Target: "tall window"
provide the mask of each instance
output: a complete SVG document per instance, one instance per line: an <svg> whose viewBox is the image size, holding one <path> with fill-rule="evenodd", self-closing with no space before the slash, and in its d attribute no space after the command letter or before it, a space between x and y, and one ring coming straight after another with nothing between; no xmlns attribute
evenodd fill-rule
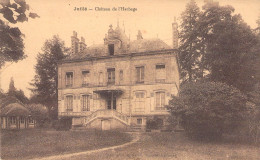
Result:
<svg viewBox="0 0 260 160"><path fill-rule="evenodd" d="M109 68L108 70L107 68L108 78L108 84L115 84L115 68Z"/></svg>
<svg viewBox="0 0 260 160"><path fill-rule="evenodd" d="M89 85L90 77L89 71L82 71L82 86L88 86Z"/></svg>
<svg viewBox="0 0 260 160"><path fill-rule="evenodd" d="M73 72L66 72L66 75L65 82L66 80L65 84L66 82L66 87L72 87L73 83Z"/></svg>
<svg viewBox="0 0 260 160"><path fill-rule="evenodd" d="M99 85L103 85L104 81L103 83L103 72L99 72Z"/></svg>
<svg viewBox="0 0 260 160"><path fill-rule="evenodd" d="M144 83L144 66L140 66L142 67L136 67L136 83Z"/></svg>
<svg viewBox="0 0 260 160"><path fill-rule="evenodd" d="M145 93L143 92L136 92L135 95L136 96L135 103L135 112L144 112L145 110Z"/></svg>
<svg viewBox="0 0 260 160"><path fill-rule="evenodd" d="M83 95L82 97L82 101L81 105L82 107L82 111L90 111L90 96L88 95Z"/></svg>
<svg viewBox="0 0 260 160"><path fill-rule="evenodd" d="M165 82L166 77L166 73L165 66L164 64L159 64L161 65L156 65L156 82Z"/></svg>
<svg viewBox="0 0 260 160"><path fill-rule="evenodd" d="M156 92L155 96L156 94L156 105L155 110L165 110L165 106L164 108L165 102L165 92Z"/></svg>
<svg viewBox="0 0 260 160"><path fill-rule="evenodd" d="M108 45L109 55L114 55L114 44L110 44Z"/></svg>
<svg viewBox="0 0 260 160"><path fill-rule="evenodd" d="M119 75L120 82L121 81L123 81L123 70L120 70Z"/></svg>
<svg viewBox="0 0 260 160"><path fill-rule="evenodd" d="M73 96L71 95L67 96L66 95L65 102L65 106L67 111L73 111Z"/></svg>

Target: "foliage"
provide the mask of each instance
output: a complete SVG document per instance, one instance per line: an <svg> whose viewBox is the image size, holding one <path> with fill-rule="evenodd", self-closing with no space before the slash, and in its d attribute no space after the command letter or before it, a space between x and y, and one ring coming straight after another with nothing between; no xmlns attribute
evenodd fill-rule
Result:
<svg viewBox="0 0 260 160"><path fill-rule="evenodd" d="M180 38L181 42L179 59L180 59L182 82L186 82L188 73L188 81L196 81L204 78L209 78L213 81L223 82L229 85L232 85L244 92L248 92L252 90L256 81L255 77L254 77L256 69L251 62L255 59L256 55L254 53L253 48L257 42L256 36L248 25L243 20L239 14L234 14L235 9L231 6L220 6L217 2L207 1L202 8L202 12L201 13L193 0L187 6L185 11L182 14L182 21Z"/></svg>
<svg viewBox="0 0 260 160"><path fill-rule="evenodd" d="M146 124L146 128L149 129L162 129L163 125L163 120L160 118L156 116L152 118L147 120Z"/></svg>
<svg viewBox="0 0 260 160"><path fill-rule="evenodd" d="M200 64L199 57L201 56L200 49L200 41L199 37L195 34L195 32L199 17L201 13L199 8L194 0L192 0L186 5L186 9L181 15L181 24L180 26L181 30L179 35L180 39L180 44L179 51L180 49L179 59L181 70L181 78L183 82L187 81L191 81L198 78L200 75L200 71L198 70L199 62Z"/></svg>
<svg viewBox="0 0 260 160"><path fill-rule="evenodd" d="M28 17L33 18L40 17L35 13L31 13L30 11L29 15L26 15L29 10L29 5L24 1L26 0L15 0L11 2L10 0L1 0L0 3L0 15L2 15L4 19L5 20L0 19L0 69L4 64L6 62L16 62L25 58L26 57L24 53L23 35L18 27L10 27L4 20L8 22L15 24L18 22L21 22L28 21Z"/></svg>
<svg viewBox="0 0 260 160"><path fill-rule="evenodd" d="M57 36L53 36L53 38L45 42L42 49L42 52L38 54L37 59L37 63L35 67L36 73L36 74L31 85L35 88L31 89L35 95L34 100L35 98L38 102L35 103L40 103L48 107L49 115L50 113L51 118L57 118L58 98L58 90L57 92L58 86L58 61L64 58L67 51L67 49L64 45L64 42Z"/></svg>
<svg viewBox="0 0 260 160"><path fill-rule="evenodd" d="M42 127L44 124L45 123L48 121L49 121L48 112L47 107L41 104L28 104L27 107L31 112L32 117L36 120L37 124L38 127Z"/></svg>
<svg viewBox="0 0 260 160"><path fill-rule="evenodd" d="M188 83L182 86L178 97L174 97L169 103L169 108L173 116L178 116L181 118L183 126L188 135L196 137L199 136L210 138L214 138L214 136L220 137L224 133L231 132L239 126L241 122L245 117L247 109L245 103L246 105L246 98L239 90L235 88L219 82L191 82L193 83Z"/></svg>
<svg viewBox="0 0 260 160"><path fill-rule="evenodd" d="M29 103L29 99L27 98L22 90L17 90L14 85L14 83L13 76L10 81L9 88L8 93L7 91L7 96L9 97L13 97L20 101L21 103L25 104Z"/></svg>

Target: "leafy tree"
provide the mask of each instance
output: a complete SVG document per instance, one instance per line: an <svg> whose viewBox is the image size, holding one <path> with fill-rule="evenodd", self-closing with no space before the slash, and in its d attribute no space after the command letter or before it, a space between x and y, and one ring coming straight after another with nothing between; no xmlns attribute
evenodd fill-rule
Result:
<svg viewBox="0 0 260 160"><path fill-rule="evenodd" d="M178 97L174 97L169 103L169 108L173 116L179 116L182 121L181 123L188 135L192 137L211 138L220 137L224 133L228 133L239 127L241 122L246 118L247 109L246 104L246 97L237 89L226 84L218 82L193 82L184 84L181 89Z"/></svg>
<svg viewBox="0 0 260 160"><path fill-rule="evenodd" d="M28 21L28 17L33 18L40 17L35 13L31 13L31 12L27 15L26 15L29 10L29 5L24 1L26 0L15 0L11 2L10 0L1 0L0 3L0 15L2 15L4 19L0 19L0 69L4 64L6 62L16 62L25 58L26 57L24 53L23 35L18 27L10 27L5 21L15 24L18 22L21 22Z"/></svg>
<svg viewBox="0 0 260 160"><path fill-rule="evenodd" d="M64 42L57 36L53 36L53 38L45 42L42 49L42 52L38 54L37 59L37 63L35 67L36 71L36 74L31 84L34 88L32 90L35 95L34 99L36 99L39 101L36 103L40 103L46 106L47 106L51 118L57 118L58 100L58 75L57 71L58 65L58 61L64 58L66 54L67 50L68 49L64 46Z"/></svg>
<svg viewBox="0 0 260 160"><path fill-rule="evenodd" d="M200 10L195 1L191 0L186 6L186 10L181 14L181 22L180 29L181 27L180 36L180 44L179 51L180 49L179 59L181 70L181 78L183 82L189 81L193 81L199 77L199 73L198 66L201 48L200 47L200 40L198 36L196 34L196 28L200 14Z"/></svg>
<svg viewBox="0 0 260 160"><path fill-rule="evenodd" d="M204 38L203 42L206 47L204 66L207 66L209 69L209 76L212 81L216 81L223 82L236 87L245 92L252 90L254 83L255 85L254 72L255 72L250 62L253 57L252 47L257 43L256 38L250 27L245 23L239 14L234 14L235 9L231 6L220 6L218 3L209 1L203 7L203 12L199 20L198 30L199 36Z"/></svg>
<svg viewBox="0 0 260 160"><path fill-rule="evenodd" d="M43 127L44 123L48 122L49 118L48 117L48 111L47 107L41 104L30 104L26 106L30 111L33 118L36 120L38 127Z"/></svg>

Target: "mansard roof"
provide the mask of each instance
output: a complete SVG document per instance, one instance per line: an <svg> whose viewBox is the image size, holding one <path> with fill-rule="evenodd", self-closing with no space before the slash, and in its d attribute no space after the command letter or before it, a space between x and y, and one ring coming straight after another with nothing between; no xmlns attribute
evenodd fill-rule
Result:
<svg viewBox="0 0 260 160"><path fill-rule="evenodd" d="M146 52L148 53L152 51L158 51L167 50L171 49L171 47L161 40L157 38L153 39L137 39L139 40L130 41L128 46L126 50L119 54L143 53ZM77 60L84 59L92 57L100 57L107 56L107 51L106 53L107 45L103 44L98 44L100 45L94 45L87 47L83 52L75 53L77 54L72 54L65 59L66 60Z"/></svg>

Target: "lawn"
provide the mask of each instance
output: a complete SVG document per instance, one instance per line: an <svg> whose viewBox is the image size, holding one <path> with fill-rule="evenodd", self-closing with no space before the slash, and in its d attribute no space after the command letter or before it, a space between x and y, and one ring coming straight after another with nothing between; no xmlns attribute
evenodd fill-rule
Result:
<svg viewBox="0 0 260 160"><path fill-rule="evenodd" d="M125 143L131 140L131 136L125 133L112 131L104 131L106 132L98 131L65 131L45 130L29 129L31 130L11 131L1 131L1 159L24 159L35 158L45 156L77 152L101 148L109 146L113 146Z"/></svg>
<svg viewBox="0 0 260 160"><path fill-rule="evenodd" d="M239 142L224 142L226 141L218 142L205 142L193 141L187 138L181 133L145 133L141 135L141 140L137 143L123 148L112 150L107 151L100 153L96 153L88 155L84 155L72 157L69 158L69 160L98 160L102 159L111 160L260 160L260 151L259 147L251 145L238 143Z"/></svg>

